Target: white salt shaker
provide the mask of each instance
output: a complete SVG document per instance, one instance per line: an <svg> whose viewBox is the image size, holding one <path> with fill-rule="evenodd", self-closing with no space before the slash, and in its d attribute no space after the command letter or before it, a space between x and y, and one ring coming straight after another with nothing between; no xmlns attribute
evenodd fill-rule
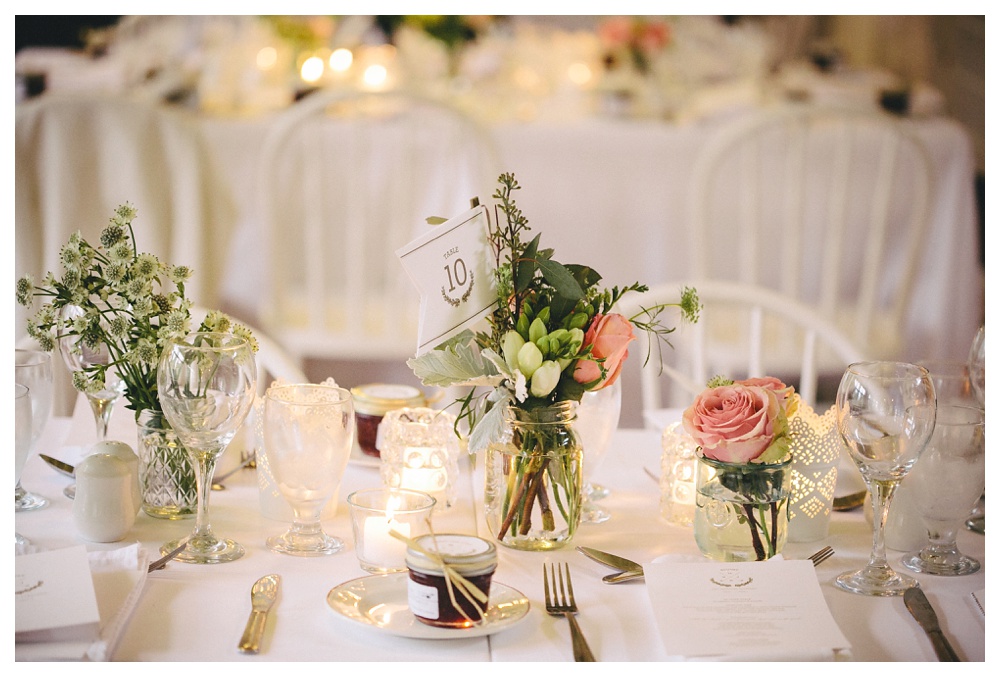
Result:
<svg viewBox="0 0 1000 677"><path fill-rule="evenodd" d="M133 504L138 512L142 504L138 473L139 459L131 446L124 442L108 440L97 443L91 447L90 454L105 453L117 457L126 463L129 471Z"/></svg>
<svg viewBox="0 0 1000 677"><path fill-rule="evenodd" d="M137 512L132 493L131 474L127 463L116 456L106 453L97 453L86 456L76 467L76 494L73 503L73 517L76 528L81 537L89 541L107 543L119 541L125 536L134 524Z"/></svg>

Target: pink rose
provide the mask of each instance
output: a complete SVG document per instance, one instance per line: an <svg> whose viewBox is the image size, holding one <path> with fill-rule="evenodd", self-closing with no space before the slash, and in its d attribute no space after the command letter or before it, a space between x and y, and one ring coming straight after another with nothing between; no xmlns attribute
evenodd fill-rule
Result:
<svg viewBox="0 0 1000 677"><path fill-rule="evenodd" d="M607 373L605 379L592 390L598 390L615 383L620 373L621 368L628 355L628 344L635 339L631 322L620 314L612 313L606 315L596 314L584 336L583 347L592 346L591 355L597 359L604 359L603 365ZM586 384L601 378L601 368L594 359L582 359L577 362L573 376L578 383Z"/></svg>
<svg viewBox="0 0 1000 677"><path fill-rule="evenodd" d="M785 419L778 398L772 390L761 386L735 384L708 389L698 395L693 403L683 414L683 427L701 447L703 456L723 462L747 463L761 456L776 440L777 435L783 432Z"/></svg>
<svg viewBox="0 0 1000 677"><path fill-rule="evenodd" d="M598 33L602 41L606 46L613 47L627 44L631 40L632 27L630 19L623 17L616 17L605 20L598 26Z"/></svg>
<svg viewBox="0 0 1000 677"><path fill-rule="evenodd" d="M668 24L661 22L647 23L642 29L637 41L641 49L650 54L657 52L667 44L670 38L670 30Z"/></svg>
<svg viewBox="0 0 1000 677"><path fill-rule="evenodd" d="M773 377L758 377L735 381L734 383L749 386L759 386L774 392L786 414L786 417L791 418L797 410L798 406L798 399L792 386L788 386L778 379Z"/></svg>

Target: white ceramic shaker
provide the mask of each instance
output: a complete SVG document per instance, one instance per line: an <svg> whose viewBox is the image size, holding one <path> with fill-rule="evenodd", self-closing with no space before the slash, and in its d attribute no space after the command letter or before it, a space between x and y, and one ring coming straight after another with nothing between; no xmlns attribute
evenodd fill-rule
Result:
<svg viewBox="0 0 1000 677"><path fill-rule="evenodd" d="M131 475L127 462L113 455L102 452L86 456L76 467L76 494L73 504L73 517L76 528L81 537L89 541L104 543L116 542L124 538L135 522L137 510L132 494Z"/></svg>
<svg viewBox="0 0 1000 677"><path fill-rule="evenodd" d="M138 473L139 459L132 447L125 442L108 440L97 443L91 447L90 454L105 453L115 456L125 462L128 467L131 479L132 498L137 514L142 504Z"/></svg>

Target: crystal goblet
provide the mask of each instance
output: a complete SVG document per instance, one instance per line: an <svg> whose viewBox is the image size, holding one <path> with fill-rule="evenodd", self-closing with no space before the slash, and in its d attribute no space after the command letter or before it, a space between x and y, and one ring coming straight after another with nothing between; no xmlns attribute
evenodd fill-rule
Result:
<svg viewBox="0 0 1000 677"><path fill-rule="evenodd" d="M83 390L94 415L98 442L105 441L107 437L107 429L115 403L124 392L125 384L112 364L113 359L106 344L90 345L82 339L80 334L72 333L65 333L60 337L58 345L64 363L73 375L74 385L80 388L84 381L93 379L104 386ZM63 321L70 327L75 319L85 317L85 311L78 306L64 306L61 312Z"/></svg>
<svg viewBox="0 0 1000 677"><path fill-rule="evenodd" d="M53 376L51 356L46 352L35 350L15 349L15 382L28 387L32 414L31 433L28 456L33 452L49 418L51 412L53 399ZM48 499L23 490L19 480L15 486L15 509L19 512L41 509L49 504Z"/></svg>
<svg viewBox="0 0 1000 677"><path fill-rule="evenodd" d="M985 408L985 390L986 386L985 357L985 324L978 331L971 346L968 361L968 369L971 386L980 406ZM966 527L978 533L985 534L985 493L984 491L966 521Z"/></svg>
<svg viewBox="0 0 1000 677"><path fill-rule="evenodd" d="M351 453L355 427L353 400L350 391L332 385L290 384L272 386L266 393L264 405L264 451L268 465L280 492L292 507L294 516L292 525L284 534L268 538L266 542L271 551L298 556L320 556L336 553L344 547L344 541L323 531L320 518L324 505L337 493Z"/></svg>
<svg viewBox="0 0 1000 677"><path fill-rule="evenodd" d="M194 465L197 485L197 511L195 528L187 539L187 547L176 559L183 562L211 564L236 560L245 553L243 546L230 539L220 539L213 533L208 519L211 478L217 461L246 418L254 402L257 373L253 352L247 339L223 333L197 332L167 344L162 353L157 370L158 397L165 416L188 451ZM178 547L182 538L161 546L161 553L166 554Z"/></svg>
<svg viewBox="0 0 1000 677"><path fill-rule="evenodd" d="M887 563L885 551L884 528L891 499L899 483L917 462L933 432L936 412L936 400L932 381L926 369L909 363L876 361L851 364L843 376L837 392L836 405L838 430L871 493L874 508L873 545L868 565L857 571L840 574L835 584L842 589L859 594L875 596L902 595L905 590L917 584L914 578L896 573Z"/></svg>
<svg viewBox="0 0 1000 677"><path fill-rule="evenodd" d="M621 382L619 378L611 385L596 391L589 391L584 394L576 410L575 428L581 440L583 451L583 503L581 509L581 523L600 523L610 519L610 513L595 503L609 494L608 490L593 481L606 454L611 438L618 426L621 408Z"/></svg>
<svg viewBox="0 0 1000 677"><path fill-rule="evenodd" d="M985 488L985 412L977 407L939 404L934 431L925 450L905 481L910 500L926 525L928 542L922 549L903 558L902 563L909 569L922 573L945 575L961 575L973 573L981 569L978 561L961 553L956 544L956 533Z"/></svg>
<svg viewBox="0 0 1000 677"><path fill-rule="evenodd" d="M15 382L14 387L15 455L15 485L19 483L21 474L30 450L31 440L31 405L28 388ZM28 545L28 540L15 531L15 545L16 551Z"/></svg>

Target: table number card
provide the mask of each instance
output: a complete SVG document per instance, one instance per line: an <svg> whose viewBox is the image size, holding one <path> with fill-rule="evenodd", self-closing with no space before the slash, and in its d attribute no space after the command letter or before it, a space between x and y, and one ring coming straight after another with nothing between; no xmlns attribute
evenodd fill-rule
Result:
<svg viewBox="0 0 1000 677"><path fill-rule="evenodd" d="M416 240L397 250L396 254L421 295L417 356L425 353L488 315L496 304L496 296L493 286L494 261L488 238L489 219L486 207L479 205L466 212L439 225Z"/></svg>
<svg viewBox="0 0 1000 677"><path fill-rule="evenodd" d="M15 558L15 642L78 641L83 649L75 655L81 656L98 635L100 620L98 605L87 552L83 545L69 548L24 555Z"/></svg>

